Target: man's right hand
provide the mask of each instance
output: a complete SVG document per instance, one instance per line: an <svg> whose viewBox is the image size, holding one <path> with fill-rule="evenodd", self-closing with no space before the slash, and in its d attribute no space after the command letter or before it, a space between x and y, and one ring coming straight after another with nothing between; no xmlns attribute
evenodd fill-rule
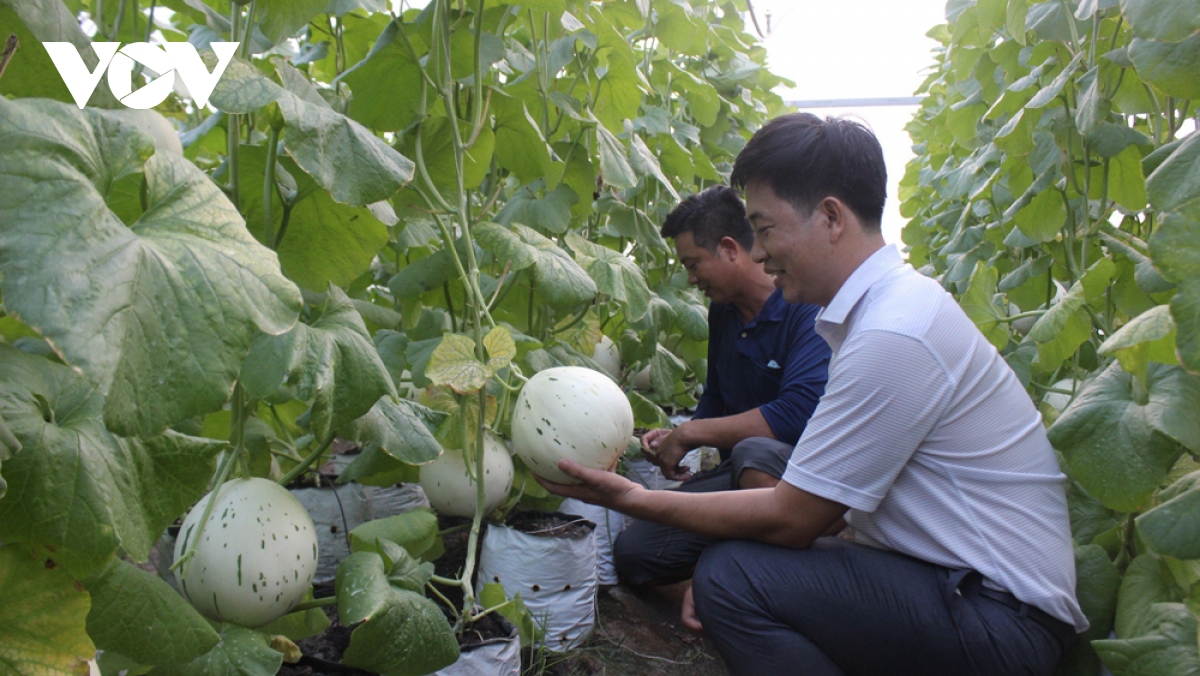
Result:
<svg viewBox="0 0 1200 676"><path fill-rule="evenodd" d="M646 452L645 457L661 469L664 476L669 480L686 481L691 475L687 468L679 465L688 452L700 445L691 442L688 436L690 421L683 423L674 430L658 429L648 431L642 438L641 443Z"/></svg>

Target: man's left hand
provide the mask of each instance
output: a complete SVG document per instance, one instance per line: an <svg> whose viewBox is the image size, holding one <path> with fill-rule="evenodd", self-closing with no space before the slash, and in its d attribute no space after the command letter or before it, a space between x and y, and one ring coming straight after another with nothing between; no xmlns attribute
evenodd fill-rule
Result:
<svg viewBox="0 0 1200 676"><path fill-rule="evenodd" d="M573 498L620 511L622 504L626 502L631 493L642 490L641 486L611 471L599 470L584 467L570 460L559 461L558 467L562 472L582 482L578 484L562 484L553 482L535 474L534 478L550 492L563 497Z"/></svg>

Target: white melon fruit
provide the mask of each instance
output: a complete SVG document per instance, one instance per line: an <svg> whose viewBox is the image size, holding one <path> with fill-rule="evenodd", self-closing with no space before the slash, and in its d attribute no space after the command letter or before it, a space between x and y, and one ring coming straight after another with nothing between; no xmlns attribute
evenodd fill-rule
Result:
<svg viewBox="0 0 1200 676"><path fill-rule="evenodd" d="M559 483L579 483L557 469L558 460L568 458L586 467L606 470L625 450L633 432L634 420L632 409L624 393L609 377L591 369L567 366L548 369L535 374L524 386L516 402L512 420L512 434L515 451L535 474Z"/></svg>
<svg viewBox="0 0 1200 676"><path fill-rule="evenodd" d="M474 517L477 501L473 466L470 476L461 450L447 449L437 459L420 467L420 483L432 506L440 512L451 516ZM486 434L484 441L484 472L485 514L490 513L504 503L512 487L514 476L513 462L502 440L491 434Z"/></svg>
<svg viewBox="0 0 1200 676"><path fill-rule="evenodd" d="M175 555L177 561L194 542L194 554L179 582L183 594L196 609L213 620L228 622L251 628L261 627L285 615L308 591L317 567L317 539L312 520L302 505L288 490L269 480L254 478L227 481L222 485L203 532L199 534L199 525L212 493L202 499L184 520L176 542Z"/></svg>

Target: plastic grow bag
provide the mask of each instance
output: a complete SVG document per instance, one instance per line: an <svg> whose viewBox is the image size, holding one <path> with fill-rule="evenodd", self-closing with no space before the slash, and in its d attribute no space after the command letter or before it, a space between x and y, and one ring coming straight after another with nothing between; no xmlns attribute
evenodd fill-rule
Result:
<svg viewBox="0 0 1200 676"><path fill-rule="evenodd" d="M463 647L459 659L454 663L428 676L521 676L521 645L518 629L503 618L499 618L510 631L508 636L488 639L478 644Z"/></svg>
<svg viewBox="0 0 1200 676"><path fill-rule="evenodd" d="M541 516L554 516L567 521L566 527L575 532L575 537L554 537L562 532L563 527L528 533L506 525L490 524L483 539L477 583L477 591L490 582L500 583L509 597L519 592L535 623L544 630L542 645L555 652L566 651L580 644L589 636L595 625L595 599L597 590L595 524L579 516L556 513L531 513Z"/></svg>
<svg viewBox="0 0 1200 676"><path fill-rule="evenodd" d="M619 512L573 499L568 498L562 502L559 508L563 513L580 515L596 524L595 530L597 573L597 584L602 585L614 585L619 583L613 557L613 543L628 524L629 518Z"/></svg>

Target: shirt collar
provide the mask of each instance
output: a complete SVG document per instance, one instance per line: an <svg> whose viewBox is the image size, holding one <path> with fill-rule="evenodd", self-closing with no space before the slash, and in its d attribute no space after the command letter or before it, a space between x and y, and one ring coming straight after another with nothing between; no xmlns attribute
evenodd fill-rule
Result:
<svg viewBox="0 0 1200 676"><path fill-rule="evenodd" d="M761 322L778 322L784 320L787 310L787 303L783 298L781 289L775 289L765 302L759 312L747 325L748 328Z"/></svg>
<svg viewBox="0 0 1200 676"><path fill-rule="evenodd" d="M843 284L835 295L833 299L818 315L816 321L828 324L843 324L852 310L872 286L887 273L902 266L904 262L894 245L886 245L875 252L859 266Z"/></svg>

